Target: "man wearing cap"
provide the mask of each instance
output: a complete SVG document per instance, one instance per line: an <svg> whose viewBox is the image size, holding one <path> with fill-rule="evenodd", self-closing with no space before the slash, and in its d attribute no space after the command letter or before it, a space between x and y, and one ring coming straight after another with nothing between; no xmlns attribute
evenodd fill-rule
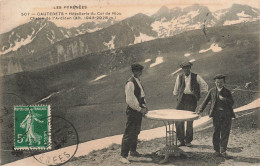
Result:
<svg viewBox="0 0 260 166"><path fill-rule="evenodd" d="M121 153L121 157L120 162L125 163L123 164L128 164L130 163L128 159L127 159L129 151L131 156L135 156L137 157L141 155L136 151L137 146L138 136L140 132L141 127L142 117L147 113L148 109L146 108L145 101L144 97L145 97L143 86L141 84L140 79L139 79L142 74L143 66L139 64L133 64L132 63L131 68L133 74L131 78L126 82L125 88L126 102L128 106L127 107L126 112L127 118L126 127L122 140Z"/></svg>
<svg viewBox="0 0 260 166"><path fill-rule="evenodd" d="M177 76L176 81L174 88L173 95L177 96L177 104L176 109L179 110L185 110L195 112L197 106L197 102L200 98L200 94L203 92L207 92L208 90L208 86L206 82L199 75L192 72L191 71L192 62L183 62L180 66L182 69L183 73ZM176 122L176 131L177 137L179 141L179 145L177 146L185 146L185 145L189 147L192 146L191 143L193 139L193 121L187 121L186 135L185 132L184 122Z"/></svg>
<svg viewBox="0 0 260 166"><path fill-rule="evenodd" d="M229 90L224 87L225 81L225 76L221 74L219 74L214 77L216 87L212 88L208 93L200 107L198 111L199 111L200 114L205 108L209 101L211 101L211 104L209 113L209 117L212 117L213 119L214 132L213 135L213 144L216 156L221 156L228 157L226 151L230 132L231 126L232 118L236 118L232 107L234 103L231 92Z"/></svg>

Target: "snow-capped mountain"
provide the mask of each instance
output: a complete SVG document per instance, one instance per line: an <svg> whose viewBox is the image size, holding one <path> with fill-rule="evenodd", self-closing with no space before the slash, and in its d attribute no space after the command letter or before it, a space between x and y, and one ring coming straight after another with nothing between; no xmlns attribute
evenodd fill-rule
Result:
<svg viewBox="0 0 260 166"><path fill-rule="evenodd" d="M150 17L140 13L116 23L111 19L106 22L96 23L92 22L83 24L76 28L65 29L57 27L54 23L47 21L33 21L20 26L9 32L1 35L0 49L1 53L1 65L3 74L9 74L26 70L32 70L74 59L91 53L128 46L135 44L160 38L169 37L190 30L201 29L205 34L208 27L221 26L229 25L244 22L249 22L259 20L260 10L246 5L234 5L230 8L212 12L207 7L196 4L185 8L176 8L170 9L163 7ZM43 61L41 64L35 63L36 60Z"/></svg>
<svg viewBox="0 0 260 166"><path fill-rule="evenodd" d="M108 27L118 22L112 19L108 19L110 20L99 22L94 22L94 21L81 24L79 27L67 28L59 27L60 31L63 33L66 38L73 37L83 34L87 33L91 33Z"/></svg>
<svg viewBox="0 0 260 166"><path fill-rule="evenodd" d="M189 7L183 9L183 10L179 8L175 8L171 10L166 8L167 7L163 7L163 8L164 13L161 8L155 15L152 16L157 20L151 24L153 30L157 32L159 38L173 36L173 35L186 31L196 29L201 29L205 21L209 22L214 21L214 16L213 18L211 14L207 7L202 6L198 5L194 5ZM162 18L158 17L159 13L163 13ZM166 14L166 10L168 10L168 14Z"/></svg>
<svg viewBox="0 0 260 166"><path fill-rule="evenodd" d="M260 10L246 5L242 5L234 4L231 8L227 9L217 10L219 11L211 12L207 7L196 4L194 5L183 9L179 8L168 9L167 7L163 7L156 13L152 16L155 20L151 25L154 31L156 31L159 37L168 37L185 31L197 29L202 29L208 27L227 25L235 24L237 23L254 21L259 20Z"/></svg>
<svg viewBox="0 0 260 166"><path fill-rule="evenodd" d="M31 54L41 49L65 38L64 36L59 29L54 23L45 20L43 21L32 21L28 23L22 25L16 28L9 32L5 33L0 36L1 37L0 50L0 54L5 54L6 55L10 53L11 52L16 52L19 50L19 55Z"/></svg>
<svg viewBox="0 0 260 166"><path fill-rule="evenodd" d="M255 21L259 19L260 14L260 10L246 5L241 5L235 4L229 9L217 11L219 15L218 15L219 17L217 25L229 25L244 22ZM220 14L221 13L223 14Z"/></svg>
<svg viewBox="0 0 260 166"><path fill-rule="evenodd" d="M21 55L32 54L55 43L64 39L77 36L82 34L94 32L101 29L108 27L115 23L112 19L105 22L97 22L99 23L92 22L88 22L83 24L78 27L67 29L62 27L58 27L52 22L46 20L40 21L35 20L22 25L6 33L0 35L0 54L3 55L16 54Z"/></svg>

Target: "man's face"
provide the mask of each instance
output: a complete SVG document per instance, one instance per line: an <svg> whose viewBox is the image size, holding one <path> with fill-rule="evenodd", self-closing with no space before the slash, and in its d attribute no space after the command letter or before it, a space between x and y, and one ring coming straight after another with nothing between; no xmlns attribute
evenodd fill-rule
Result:
<svg viewBox="0 0 260 166"><path fill-rule="evenodd" d="M139 78L142 74L142 70L134 70L133 73L136 78Z"/></svg>
<svg viewBox="0 0 260 166"><path fill-rule="evenodd" d="M185 75L189 75L190 74L191 66L186 66L182 68L183 71Z"/></svg>
<svg viewBox="0 0 260 166"><path fill-rule="evenodd" d="M222 88L224 85L225 84L224 79L217 79L216 78L215 83L218 88Z"/></svg>

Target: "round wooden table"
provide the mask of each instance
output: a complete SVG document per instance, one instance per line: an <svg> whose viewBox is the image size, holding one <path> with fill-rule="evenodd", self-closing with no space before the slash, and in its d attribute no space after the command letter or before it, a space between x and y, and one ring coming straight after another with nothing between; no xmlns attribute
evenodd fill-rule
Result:
<svg viewBox="0 0 260 166"><path fill-rule="evenodd" d="M165 163L167 162L170 155L179 156L182 154L186 156L188 156L186 153L177 146L177 141L176 132L174 128L175 121L176 122L180 122L191 121L195 120L199 118L199 115L198 115L193 112L184 110L168 109L161 109L159 110L152 110L148 112L145 116L146 118L156 120L163 121L164 124L166 128L166 145L162 150L161 148L160 153L165 155L165 158L159 163ZM176 142L174 145L174 141Z"/></svg>

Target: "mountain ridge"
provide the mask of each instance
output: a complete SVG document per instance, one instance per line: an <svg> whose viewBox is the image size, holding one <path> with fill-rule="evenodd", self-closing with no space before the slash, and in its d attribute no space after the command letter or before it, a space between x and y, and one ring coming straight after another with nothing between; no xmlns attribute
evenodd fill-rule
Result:
<svg viewBox="0 0 260 166"><path fill-rule="evenodd" d="M210 27L228 25L242 22L259 20L259 10L246 5L234 5L228 10L221 10L211 13L207 7L197 4L183 9L177 8L169 9L165 7L160 8L154 15L150 16L140 13L125 19L119 22L114 22L109 19L110 23L103 23L108 27L92 32L88 32L67 38L64 35L65 31L69 31L62 28L56 27L54 23L44 22L48 24L48 26L42 28L37 38L23 39L29 43L23 45L19 48L16 46L12 47L17 39L14 38L10 45L8 42L8 36L0 36L1 38L0 48L5 52L14 48L17 49L2 55L1 58L2 75L10 74L27 70L33 70L37 68L45 67L47 65L51 65L70 60L90 53L119 48L120 47L127 46L152 40L159 38L169 37L186 31L197 29L201 29L206 32L206 28ZM87 23L78 27L84 30L86 26L95 26L94 23ZM42 60L47 61L40 64L33 61ZM77 28L72 28L70 31L77 31ZM30 61L31 67L30 67L26 61ZM31 37L33 35L30 30Z"/></svg>

